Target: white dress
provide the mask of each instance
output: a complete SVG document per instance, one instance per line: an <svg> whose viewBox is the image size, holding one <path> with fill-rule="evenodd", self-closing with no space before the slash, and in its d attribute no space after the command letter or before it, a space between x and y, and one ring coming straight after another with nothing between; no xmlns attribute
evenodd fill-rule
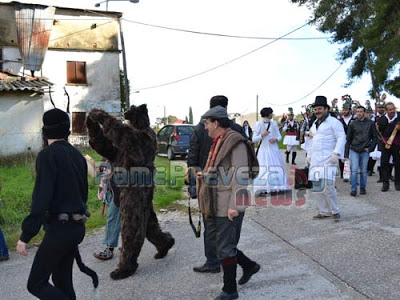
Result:
<svg viewBox="0 0 400 300"><path fill-rule="evenodd" d="M260 167L260 171L258 176L254 181L253 187L256 194L263 192L271 193L270 192L289 190L291 188L287 183L287 177L283 160L277 143L282 139L277 122L272 119L269 128L268 127L268 122L258 121L254 126L252 142L256 143L262 141L257 156ZM261 132L267 130L271 133L267 137L261 137ZM273 138L277 138L277 142L273 144L268 141Z"/></svg>
<svg viewBox="0 0 400 300"><path fill-rule="evenodd" d="M283 144L289 146L296 146L300 144L298 140L297 139L297 135L290 132L291 133L287 133L284 138ZM291 127L297 126L296 127L298 131L300 129L298 123L294 123L296 122L293 120L291 121L289 121L285 122L285 124L282 130L282 131L286 132L288 129L288 122Z"/></svg>

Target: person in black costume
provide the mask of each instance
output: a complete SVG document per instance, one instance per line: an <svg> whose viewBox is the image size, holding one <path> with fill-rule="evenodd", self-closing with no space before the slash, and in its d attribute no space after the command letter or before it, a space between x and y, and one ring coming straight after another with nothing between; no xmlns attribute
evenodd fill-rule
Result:
<svg viewBox="0 0 400 300"><path fill-rule="evenodd" d="M31 213L22 222L22 233L17 244L17 252L22 255L27 256L27 244L39 231L42 225L46 225L46 232L34 259L28 281L28 291L40 299L76 299L72 278L73 262L75 258L81 270L92 277L95 288L98 284L98 278L96 273L83 265L79 253L78 246L83 240L85 233L85 223L88 215L86 203L88 195L87 164L81 153L66 141L70 133L70 123L68 114L58 109L53 109L46 112L43 116L43 135L47 140L48 146L39 152L36 162L36 179L32 197ZM48 282L51 274L53 285Z"/></svg>

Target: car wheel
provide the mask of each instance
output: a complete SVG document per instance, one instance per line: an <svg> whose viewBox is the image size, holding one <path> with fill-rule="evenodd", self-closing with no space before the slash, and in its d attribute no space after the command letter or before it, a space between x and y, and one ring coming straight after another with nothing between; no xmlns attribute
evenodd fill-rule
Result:
<svg viewBox="0 0 400 300"><path fill-rule="evenodd" d="M169 160L173 160L175 159L175 155L173 151L172 147L168 147L167 154Z"/></svg>

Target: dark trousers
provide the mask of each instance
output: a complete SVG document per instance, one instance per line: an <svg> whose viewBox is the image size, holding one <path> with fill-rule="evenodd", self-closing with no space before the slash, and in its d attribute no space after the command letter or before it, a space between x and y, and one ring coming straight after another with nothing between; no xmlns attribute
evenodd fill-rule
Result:
<svg viewBox="0 0 400 300"><path fill-rule="evenodd" d="M340 174L341 178L343 178L344 168L344 163L343 161L339 159L339 164Z"/></svg>
<svg viewBox="0 0 400 300"><path fill-rule="evenodd" d="M47 226L44 238L35 256L28 281L28 291L40 299L75 300L76 297L73 286L72 273L73 262L78 245L83 240L85 233L85 225L71 222L63 224L55 220ZM48 282L51 275L54 286Z"/></svg>
<svg viewBox="0 0 400 300"><path fill-rule="evenodd" d="M205 227L207 230L207 234L205 234L205 241L207 238L207 246L210 248L204 251L209 255L215 253L215 257L220 261L228 258L235 257L237 253L237 245L240 239L241 228L244 216L244 212L240 212L238 217L234 218L232 222L226 217L219 217L204 219Z"/></svg>
<svg viewBox="0 0 400 300"><path fill-rule="evenodd" d="M206 262L205 264L210 267L217 267L220 265L220 261L217 256L216 250L216 246L215 231L216 230L215 226L212 226L211 223L206 220L205 216L203 213L204 233L203 231L204 243L204 250L206 258Z"/></svg>
<svg viewBox="0 0 400 300"><path fill-rule="evenodd" d="M392 155L393 157L393 161L395 172L395 179L394 177L395 184L400 184L400 155L399 150L400 152L400 146L396 145L393 144L390 149L383 148L381 158L381 159L382 181L385 183L389 183L389 180L391 172L391 167L389 163L390 156Z"/></svg>

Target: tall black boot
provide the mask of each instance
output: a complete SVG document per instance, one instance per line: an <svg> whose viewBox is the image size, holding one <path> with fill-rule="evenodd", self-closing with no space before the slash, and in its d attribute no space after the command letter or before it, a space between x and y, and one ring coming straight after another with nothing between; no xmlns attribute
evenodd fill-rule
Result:
<svg viewBox="0 0 400 300"><path fill-rule="evenodd" d="M379 177L378 181L376 182L378 183L382 183L383 182L382 171L382 167L378 167Z"/></svg>
<svg viewBox="0 0 400 300"><path fill-rule="evenodd" d="M392 173L394 165L395 164L389 164L389 169L388 167L389 171L388 170L389 174L389 179L393 181L394 181L394 178L392 174L393 172Z"/></svg>
<svg viewBox="0 0 400 300"><path fill-rule="evenodd" d="M368 176L372 176L373 174L374 167L376 162L376 160L375 160L370 157L368 161L367 172L368 170Z"/></svg>
<svg viewBox="0 0 400 300"><path fill-rule="evenodd" d="M383 183L381 191L385 192L389 190L389 171L390 167L387 165L383 167L381 167L382 175L382 179Z"/></svg>
<svg viewBox="0 0 400 300"><path fill-rule="evenodd" d="M296 165L295 161L297 154L297 152L293 151L292 154L292 165Z"/></svg>
<svg viewBox="0 0 400 300"><path fill-rule="evenodd" d="M243 273L242 277L241 277L238 282L240 286L248 282L252 276L260 270L260 265L253 261L249 258L242 252L239 250L237 250L237 256L238 264L242 267L243 271Z"/></svg>
<svg viewBox="0 0 400 300"><path fill-rule="evenodd" d="M223 281L224 283L221 294L214 300L227 300L238 299L238 296L236 280L237 263L238 261L236 256L232 258L222 260L222 265L224 274L223 275Z"/></svg>
<svg viewBox="0 0 400 300"><path fill-rule="evenodd" d="M284 152L286 153L286 163L289 164L289 158L290 152L288 151Z"/></svg>

